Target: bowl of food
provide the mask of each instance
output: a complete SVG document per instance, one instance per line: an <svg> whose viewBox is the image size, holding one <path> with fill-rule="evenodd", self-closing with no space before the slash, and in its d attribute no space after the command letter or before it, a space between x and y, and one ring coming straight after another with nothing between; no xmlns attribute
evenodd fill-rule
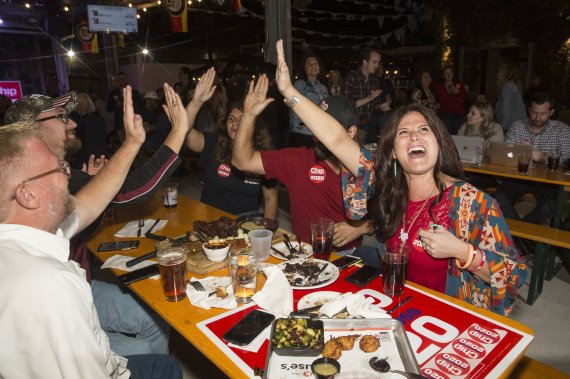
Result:
<svg viewBox="0 0 570 379"><path fill-rule="evenodd" d="M321 353L324 345L324 328L323 321L319 320L303 318L279 318L273 323L270 341L274 352L279 355L298 356L316 356Z"/></svg>
<svg viewBox="0 0 570 379"><path fill-rule="evenodd" d="M333 378L336 374L340 372L340 368L341 368L340 364L337 360L330 358L323 357L317 359L311 364L311 368L317 379L328 379Z"/></svg>
<svg viewBox="0 0 570 379"><path fill-rule="evenodd" d="M202 248L206 256L210 261L217 262L221 262L225 260L228 254L230 246L230 243L224 240L213 240L202 244Z"/></svg>
<svg viewBox="0 0 570 379"><path fill-rule="evenodd" d="M275 220L267 218L259 217L252 217L254 218L249 218L239 223L239 227L245 231L248 232L259 229L266 229L271 230L274 234L279 227L279 223Z"/></svg>

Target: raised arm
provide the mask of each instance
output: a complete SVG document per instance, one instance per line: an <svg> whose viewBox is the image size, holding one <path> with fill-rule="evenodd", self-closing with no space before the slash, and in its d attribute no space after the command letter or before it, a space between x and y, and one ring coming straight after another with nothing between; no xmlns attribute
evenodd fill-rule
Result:
<svg viewBox="0 0 570 379"><path fill-rule="evenodd" d="M262 190L264 201L264 218L276 219L278 208L278 189L277 185L270 187L266 186L262 186Z"/></svg>
<svg viewBox="0 0 570 379"><path fill-rule="evenodd" d="M256 118L266 107L266 106L275 99L266 98L269 82L266 75L262 75L254 86L254 81L250 82L248 93L244 101L244 110L240 124L235 138L232 156L232 164L240 170L261 175L265 174L260 152L255 150L253 140Z"/></svg>
<svg viewBox="0 0 570 379"><path fill-rule="evenodd" d="M284 55L282 40L278 40L277 44L278 66L276 74L276 79L279 90L287 100L291 100L294 96L298 99L298 103L291 108L311 131L343 164L352 174L357 175L359 166L360 146L347 133L341 124L328 114L297 91L291 83L289 72Z"/></svg>
<svg viewBox="0 0 570 379"><path fill-rule="evenodd" d="M177 95L173 88L166 83L164 83L164 87L166 104L163 107L171 123L172 129L163 144L167 146L176 153L179 153L184 142L189 129L189 124L187 120L187 113L178 94Z"/></svg>
<svg viewBox="0 0 570 379"><path fill-rule="evenodd" d="M202 132L195 129L194 125L197 115L203 104L211 98L216 90L216 86L213 84L216 74L215 69L212 67L206 71L200 79L196 87L193 97L186 107L187 120L190 130L187 135L185 145L194 152L201 153L204 147L204 136Z"/></svg>
<svg viewBox="0 0 570 379"><path fill-rule="evenodd" d="M132 90L129 85L123 91L124 105L125 141L113 156L97 175L92 178L76 195L76 208L79 221L79 231L83 229L90 224L100 215L113 199L120 189L129 171L131 165L145 139L145 134L141 116L134 114L132 99Z"/></svg>

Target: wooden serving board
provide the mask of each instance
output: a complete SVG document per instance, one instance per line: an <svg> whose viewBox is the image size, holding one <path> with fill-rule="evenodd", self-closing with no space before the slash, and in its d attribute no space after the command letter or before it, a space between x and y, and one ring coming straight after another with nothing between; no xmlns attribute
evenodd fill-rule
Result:
<svg viewBox="0 0 570 379"><path fill-rule="evenodd" d="M195 253L189 254L186 264L187 268L187 271L196 274L203 275L225 268L229 266L229 259L227 258L221 262L214 262L210 261L202 251L200 251ZM279 228L274 234L274 237L271 244L276 244L283 241L283 234L287 233L293 242L297 240L296 236L292 233Z"/></svg>

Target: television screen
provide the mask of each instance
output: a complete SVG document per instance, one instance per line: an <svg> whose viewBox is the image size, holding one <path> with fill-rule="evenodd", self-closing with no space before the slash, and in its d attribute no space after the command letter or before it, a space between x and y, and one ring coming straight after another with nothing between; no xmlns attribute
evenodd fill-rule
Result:
<svg viewBox="0 0 570 379"><path fill-rule="evenodd" d="M137 9L128 7L107 6L95 5L87 5L89 30L92 32L110 32L131 33L135 33L138 31L137 14Z"/></svg>

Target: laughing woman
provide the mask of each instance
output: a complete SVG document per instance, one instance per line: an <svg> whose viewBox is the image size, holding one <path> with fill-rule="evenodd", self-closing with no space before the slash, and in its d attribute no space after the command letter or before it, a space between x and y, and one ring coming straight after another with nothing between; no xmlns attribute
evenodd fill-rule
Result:
<svg viewBox="0 0 570 379"><path fill-rule="evenodd" d="M216 88L214 84L215 71L211 67L202 77L196 87L194 96L186 108L190 130L186 139L186 146L195 152L200 153L204 166L204 183L201 195L201 201L207 204L236 215L252 215L258 213L261 194L263 198L264 217L275 219L277 212L277 188L275 181L267 181L262 177L243 172L234 167L231 163L234 139L243 113L243 103L238 103L229 106L227 116L218 127L217 133L204 133L195 129L194 124L196 116L202 105L212 97ZM269 136L265 129L258 125L254 136L256 149L267 150L271 148Z"/></svg>

